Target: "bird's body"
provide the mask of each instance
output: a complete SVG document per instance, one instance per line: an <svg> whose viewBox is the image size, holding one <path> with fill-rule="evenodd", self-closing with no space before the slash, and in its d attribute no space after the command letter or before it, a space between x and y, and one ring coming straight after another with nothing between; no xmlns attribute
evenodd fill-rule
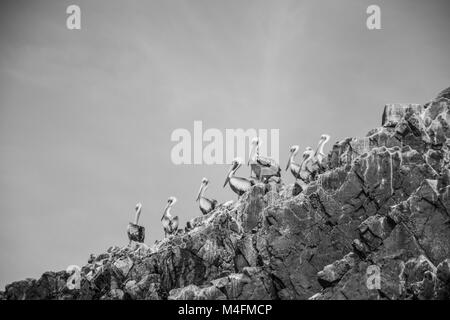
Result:
<svg viewBox="0 0 450 320"><path fill-rule="evenodd" d="M229 182L230 186L230 187L233 191L234 192L240 196L246 192L250 189L252 185L251 181L241 177L233 177L235 176L231 177Z"/></svg>
<svg viewBox="0 0 450 320"><path fill-rule="evenodd" d="M135 208L135 216L134 223L129 222L127 229L127 233L129 240L129 245L133 241L140 243L144 242L145 236L145 229L143 226L139 226L138 224L141 212L142 207L142 203L138 203Z"/></svg>
<svg viewBox="0 0 450 320"><path fill-rule="evenodd" d="M296 163L291 163L290 168L291 173L296 179L300 178L300 165Z"/></svg>
<svg viewBox="0 0 450 320"><path fill-rule="evenodd" d="M218 202L214 199L210 199L204 196L204 194L207 188L209 183L208 179L204 178L203 177L202 182L198 193L197 200L199 203L199 207L202 213L205 215L209 213L214 210L217 206Z"/></svg>
<svg viewBox="0 0 450 320"><path fill-rule="evenodd" d="M300 164L296 163L295 161L295 157L298 152L299 148L299 146L295 145L290 147L290 155L286 168L287 171L289 169L292 174L296 179L300 178Z"/></svg>
<svg viewBox="0 0 450 320"><path fill-rule="evenodd" d="M165 237L167 237L167 233L169 235L173 234L178 230L179 220L178 216L174 216L176 217L165 217L161 220L162 222L163 228L165 233Z"/></svg>
<svg viewBox="0 0 450 320"><path fill-rule="evenodd" d="M240 196L242 195L249 190L254 183L253 181L245 178L240 177L236 177L235 174L238 168L241 166L242 162L239 158L235 158L237 159L234 159L229 172L227 176L227 178L224 184L224 187L229 183L231 190Z"/></svg>
<svg viewBox="0 0 450 320"><path fill-rule="evenodd" d="M141 243L144 241L145 237L145 228L142 226L137 225L132 223L129 223L127 229L127 233L129 240L129 245L133 241L140 243Z"/></svg>
<svg viewBox="0 0 450 320"><path fill-rule="evenodd" d="M205 197L201 197L199 201L199 205L201 212L205 215L209 213L215 209L217 205L217 201L216 200L212 200Z"/></svg>
<svg viewBox="0 0 450 320"><path fill-rule="evenodd" d="M163 215L161 219L165 235L166 238L168 233L169 235L173 234L178 230L179 220L178 216L173 216L170 214L170 210L174 203L177 201L175 197L170 197L168 200L168 204L167 204Z"/></svg>
<svg viewBox="0 0 450 320"><path fill-rule="evenodd" d="M314 152L312 148L311 147L307 147L304 152L302 156L303 157L302 161L300 165L300 169L298 173L299 175L299 179L306 183L310 181L311 178L314 170L313 165L313 160Z"/></svg>
<svg viewBox="0 0 450 320"><path fill-rule="evenodd" d="M290 169L293 176L297 179L299 179L306 183L309 182L312 173L313 167L312 159L314 154L314 150L310 147L306 147L306 148L302 155L302 159L301 163L295 163L295 155L298 153L299 147L295 145L290 148L290 153L291 153L286 169Z"/></svg>
<svg viewBox="0 0 450 320"><path fill-rule="evenodd" d="M269 178L274 176L281 177L281 171L280 167L276 161L272 159L267 157L263 157L259 155L259 139L255 137L252 141L252 147L250 152L248 164L251 168L251 172L255 174L256 178L260 181L264 181L269 179Z"/></svg>

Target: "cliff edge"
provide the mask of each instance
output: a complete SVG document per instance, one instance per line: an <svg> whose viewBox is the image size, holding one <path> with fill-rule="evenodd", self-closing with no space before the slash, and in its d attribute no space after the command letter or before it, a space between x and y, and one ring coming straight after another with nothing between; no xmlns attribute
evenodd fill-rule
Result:
<svg viewBox="0 0 450 320"><path fill-rule="evenodd" d="M0 295L0 299L450 299L450 136L449 119L450 97L448 88L432 101L425 104L391 104L385 106L381 127L371 130L366 137L345 139L335 143L328 155L327 169L314 180L301 188L280 183L257 184L236 202L227 206L220 206L211 213L191 220L189 229L149 246L134 243L125 247L111 247L104 253L90 256L88 263L79 270L70 274L65 271L44 273L40 279L27 279L9 284Z"/></svg>

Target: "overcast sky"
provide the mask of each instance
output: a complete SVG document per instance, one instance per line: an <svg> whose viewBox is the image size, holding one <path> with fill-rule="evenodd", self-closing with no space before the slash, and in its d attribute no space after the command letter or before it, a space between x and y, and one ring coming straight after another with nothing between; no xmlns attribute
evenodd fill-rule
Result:
<svg viewBox="0 0 450 320"><path fill-rule="evenodd" d="M380 125L383 105L390 102L425 102L450 85L449 0L345 1L179 0L163 1L12 1L2 1L0 19L0 286L27 277L39 277L45 270L61 270L72 264L84 265L90 253L101 253L111 245L127 244L126 225L133 217L135 203L143 203L141 222L147 228L146 243L152 244L163 236L160 218L168 196L176 196L179 201L171 211L180 217L182 228L189 219L200 214L195 198L202 176L209 177L210 185L207 195L223 202L237 197L229 188L222 189L228 165L175 165L170 161L171 133L178 128L185 128L192 132L194 120L202 120L204 129L251 128L280 129L280 160L284 170L290 145L315 146L321 133L331 134L332 142L350 136L364 136L370 129ZM82 30L72 32L66 28L66 6L77 3L81 8ZM366 28L366 9L371 3L381 6L382 30L370 31ZM294 178L283 170L283 179L291 184ZM237 175L247 176L250 170L243 166Z"/></svg>

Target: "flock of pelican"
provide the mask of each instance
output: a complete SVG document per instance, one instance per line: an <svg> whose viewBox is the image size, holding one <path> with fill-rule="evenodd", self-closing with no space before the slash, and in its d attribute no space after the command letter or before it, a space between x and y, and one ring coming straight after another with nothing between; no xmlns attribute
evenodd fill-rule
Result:
<svg viewBox="0 0 450 320"><path fill-rule="evenodd" d="M240 158L235 158L232 162L223 187L228 184L233 192L240 197L258 182L266 183L270 181L280 181L281 175L281 169L277 162L273 159L260 156L259 151L260 140L256 136L251 142L251 150L249 155L249 159L247 164L251 170L249 178L240 177L236 176L237 170L241 167L243 162ZM325 159L324 146L330 139L329 135L323 134L320 139L316 149L307 146L303 153L300 163L295 162L295 158L299 150L299 145L292 145L289 150L290 154L286 168L286 172L288 168L296 180L296 185L301 181L305 184L315 179L316 175L324 170ZM164 231L165 237L175 234L178 230L179 222L178 216L172 216L170 212L171 208L178 200L172 196L168 198L161 221ZM207 178L203 178L198 193L196 200L199 204L199 208L204 216L216 209L219 205L217 200L205 197L205 193L208 187L209 182ZM144 227L138 225L142 206L139 202L134 209L136 210L134 223L129 223L127 231L128 237L130 241L143 242L144 238ZM220 205L227 206L229 202Z"/></svg>

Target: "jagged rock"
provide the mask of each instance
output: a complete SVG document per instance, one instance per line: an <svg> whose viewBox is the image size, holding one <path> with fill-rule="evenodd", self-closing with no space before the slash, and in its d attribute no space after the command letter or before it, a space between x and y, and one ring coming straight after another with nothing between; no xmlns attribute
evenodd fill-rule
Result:
<svg viewBox="0 0 450 320"><path fill-rule="evenodd" d="M383 216L376 214L377 215L370 216L359 226L360 238L367 246L373 250L377 248L383 244L383 240L389 236L394 226L394 222L388 217Z"/></svg>
<svg viewBox="0 0 450 320"><path fill-rule="evenodd" d="M389 215L398 225L402 224L420 248L433 263L437 264L448 257L450 257L450 246L449 217L447 213L443 208L439 206L438 200L439 196L437 189L437 180L424 180L420 187L405 201L393 207Z"/></svg>
<svg viewBox="0 0 450 320"><path fill-rule="evenodd" d="M12 283L6 287L3 297L7 299L310 299L314 300L335 299L450 299L450 158L449 97L446 92L425 105L386 105L381 126L369 131L365 137L342 139L334 144L328 156L326 167L308 182L286 185L281 181L258 182L235 202L220 205L211 213L199 216L189 221L185 229L150 246L132 241L128 247L109 247L106 253L91 256L86 265L81 268L80 288L72 290L66 285L69 276L66 272L46 273L38 280L29 279Z"/></svg>
<svg viewBox="0 0 450 320"><path fill-rule="evenodd" d="M28 298L27 296L27 292L32 288L36 281L35 279L27 279L25 280L17 281L10 284L5 287L5 295L8 300L24 300Z"/></svg>
<svg viewBox="0 0 450 320"><path fill-rule="evenodd" d="M435 298L441 300L446 300L450 299L450 259L447 259L443 261L437 266L436 279L436 289Z"/></svg>
<svg viewBox="0 0 450 320"><path fill-rule="evenodd" d="M126 257L121 259L116 260L113 264L121 273L123 277L126 277L128 274L133 265L133 262L130 257Z"/></svg>
<svg viewBox="0 0 450 320"><path fill-rule="evenodd" d="M120 289L111 289L109 292L101 297L100 300L123 300L125 295L123 291Z"/></svg>
<svg viewBox="0 0 450 320"><path fill-rule="evenodd" d="M265 300L274 298L270 283L270 280L268 276L258 268L252 267L254 268L244 268L242 273L235 273L228 276L210 281L209 285L201 287L193 285L190 285L183 288L178 288L170 291L169 299L176 300L200 300L211 299L220 300L224 299L233 300Z"/></svg>
<svg viewBox="0 0 450 320"><path fill-rule="evenodd" d="M382 118L382 125L386 127L394 127L400 122L407 112L411 111L415 113L420 113L423 109L422 105L416 104L387 104L385 107Z"/></svg>
<svg viewBox="0 0 450 320"><path fill-rule="evenodd" d="M423 255L418 256L420 257L408 260L405 264L401 274L402 279L404 283L406 294L412 294L413 298L420 299L429 299L433 298L435 281L436 267Z"/></svg>
<svg viewBox="0 0 450 320"><path fill-rule="evenodd" d="M126 283L124 289L126 293L131 299L136 300L158 300L160 299L158 291L160 290L160 276L157 274L150 274L145 276L138 282L135 280L131 280Z"/></svg>
<svg viewBox="0 0 450 320"><path fill-rule="evenodd" d="M441 98L445 98L450 100L450 87L444 90L439 93L436 99L437 100Z"/></svg>
<svg viewBox="0 0 450 320"><path fill-rule="evenodd" d="M225 294L215 286L209 286L202 288L192 284L185 287L171 290L168 299L171 300L226 300L227 298Z"/></svg>
<svg viewBox="0 0 450 320"><path fill-rule="evenodd" d="M317 277L318 275L319 281L328 285L341 279L345 274L349 270L355 265L355 260L357 260L357 256L353 253L348 253L343 259L336 261L331 264L324 267L322 271L318 272Z"/></svg>

